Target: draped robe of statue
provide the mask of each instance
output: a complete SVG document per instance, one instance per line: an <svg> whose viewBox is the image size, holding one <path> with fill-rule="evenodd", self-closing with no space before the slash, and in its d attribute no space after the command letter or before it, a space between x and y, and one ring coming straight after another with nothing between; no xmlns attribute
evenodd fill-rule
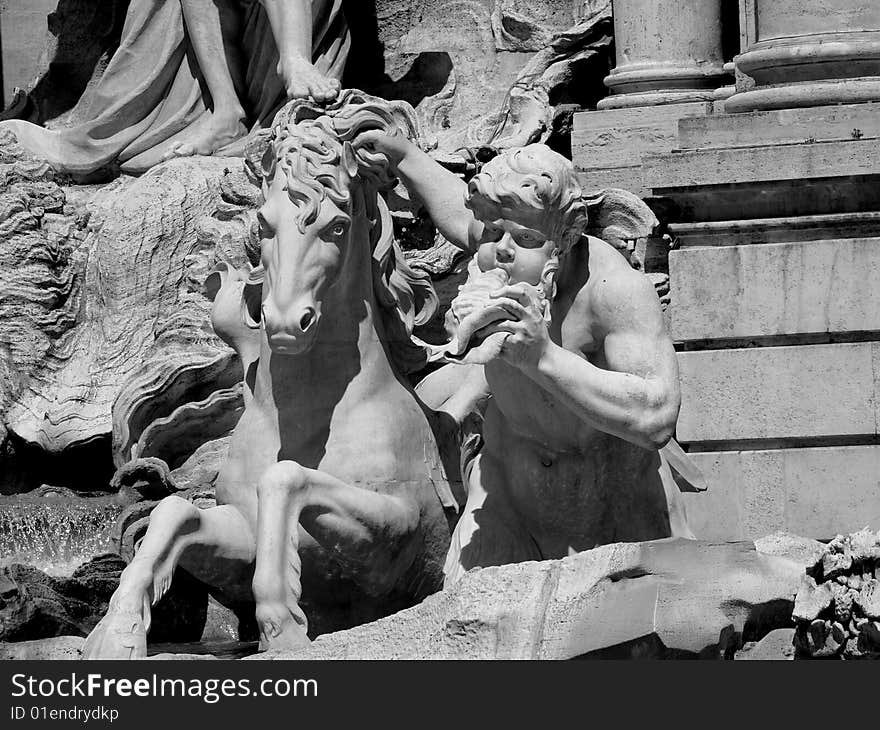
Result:
<svg viewBox="0 0 880 730"><path fill-rule="evenodd" d="M182 8L178 0L132 0L125 22L120 45L99 81L85 92L70 116L86 120L68 128L52 130L16 120L0 123L0 129L11 129L25 148L63 172L85 174L113 165L128 173L140 173L161 161L173 138L197 122L202 115L209 114L196 59L188 45ZM258 0L237 0L241 15L241 35L238 42L243 67L232 72L251 129L269 126L276 111L286 102L285 85L277 69L278 51L267 17ZM329 77L340 79L350 45L349 33L341 8L343 0L313 0L313 62L317 70Z"/></svg>

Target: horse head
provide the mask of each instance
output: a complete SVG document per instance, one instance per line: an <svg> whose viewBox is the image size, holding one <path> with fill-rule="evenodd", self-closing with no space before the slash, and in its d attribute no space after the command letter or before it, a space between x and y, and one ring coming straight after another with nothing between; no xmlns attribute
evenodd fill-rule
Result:
<svg viewBox="0 0 880 730"><path fill-rule="evenodd" d="M400 102L388 102L349 89L328 107L301 100L290 103L276 117L270 142L261 163L264 202L258 213L262 277L261 320L272 352L281 355L296 355L310 350L321 326L322 308L327 292L338 281L359 241L356 229L365 230L364 243L372 248L371 266L410 274L411 283L423 278L408 270L393 241L389 215L380 194L396 184L384 155L356 147L357 136L368 130L398 131L414 139L417 133L412 109ZM386 287L390 286L391 272L386 272ZM399 310L402 301L392 296Z"/></svg>

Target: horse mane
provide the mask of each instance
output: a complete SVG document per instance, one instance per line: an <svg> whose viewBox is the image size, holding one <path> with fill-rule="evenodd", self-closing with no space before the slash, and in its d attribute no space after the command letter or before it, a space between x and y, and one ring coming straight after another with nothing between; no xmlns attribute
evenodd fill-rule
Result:
<svg viewBox="0 0 880 730"><path fill-rule="evenodd" d="M372 223L370 233L373 287L385 331L389 354L396 365L405 373L416 371L427 362L427 350L412 339L413 328L429 321L437 309L439 301L428 275L414 270L408 265L394 235L392 218L382 195L397 185L386 155L365 150L354 151L352 144L361 133L373 130L403 134L413 140L418 140L418 128L413 109L404 102L391 102L353 90L344 90L334 102L325 106L306 100L294 100L279 112L273 125L271 141L262 158L260 167L264 186L279 169L286 173L288 194L298 207L297 224L301 232L316 219L325 196L341 207L351 206L358 214L362 211ZM361 194L353 200L350 182L355 176L361 182ZM357 169L346 169L349 164L355 164Z"/></svg>

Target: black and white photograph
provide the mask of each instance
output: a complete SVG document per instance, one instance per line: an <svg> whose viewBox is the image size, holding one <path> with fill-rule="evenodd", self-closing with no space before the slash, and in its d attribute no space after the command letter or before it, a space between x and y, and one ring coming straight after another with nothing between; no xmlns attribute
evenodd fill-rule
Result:
<svg viewBox="0 0 880 730"><path fill-rule="evenodd" d="M836 661L880 658L880 9L878 0L0 0L0 658L13 680L4 728L54 720L128 725L121 698L174 696L173 672L210 671L231 693L256 697L245 670L282 679L273 699L318 688L279 669L374 659L378 678L389 660L596 660ZM48 707L64 686L25 666L55 673L88 700ZM103 679L76 679L79 666L104 666ZM435 663L448 686L464 664Z"/></svg>

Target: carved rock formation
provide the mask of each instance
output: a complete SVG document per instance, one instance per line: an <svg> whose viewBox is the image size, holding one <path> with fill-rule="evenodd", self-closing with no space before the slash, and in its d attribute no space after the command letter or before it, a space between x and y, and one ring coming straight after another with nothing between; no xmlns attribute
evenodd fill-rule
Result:
<svg viewBox="0 0 880 730"><path fill-rule="evenodd" d="M362 62L348 68L345 82L388 99L404 99L414 106L426 135L436 138L438 158L461 161L459 148L486 145L505 148L534 141L545 141L553 131L555 112L571 102L582 107L592 106L605 90L600 81L611 67L611 0L442 0L380 0L346 7L354 32L352 57ZM356 31L363 24L375 37Z"/></svg>
<svg viewBox="0 0 880 730"><path fill-rule="evenodd" d="M235 421L240 396L233 392L213 397L214 390L233 387L243 377L235 354L214 333L210 325L210 302L201 291L213 262L213 241L197 234L197 224L219 206L222 181L232 167L241 169L241 161L201 158L171 162L137 179L124 178L98 190L58 184L49 168L23 160L13 147L0 173L0 281L3 285L0 368L4 373L0 404L5 428L19 441L56 454L114 435L114 459L117 466L139 455L165 457L173 469L183 463L201 442L224 435ZM186 440L186 432L203 428L206 436L196 444Z"/></svg>
<svg viewBox="0 0 880 730"><path fill-rule="evenodd" d="M625 657L637 656L731 658L744 642L758 640L772 630L789 626L793 599L805 566L796 560L758 553L752 543L713 543L672 539L650 542L607 545L560 560L523 563L470 571L456 584L416 606L370 624L319 637L312 645L298 652L270 653L254 658L341 659L561 659L590 656Z"/></svg>
<svg viewBox="0 0 880 730"><path fill-rule="evenodd" d="M5 134L0 139L0 413L5 412L13 400L26 392L30 378L41 368L45 357L55 341L64 335L76 322L75 303L79 287L75 274L84 239L85 216L77 215L48 165L28 159L11 135ZM7 437L6 424L0 424L0 442Z"/></svg>

